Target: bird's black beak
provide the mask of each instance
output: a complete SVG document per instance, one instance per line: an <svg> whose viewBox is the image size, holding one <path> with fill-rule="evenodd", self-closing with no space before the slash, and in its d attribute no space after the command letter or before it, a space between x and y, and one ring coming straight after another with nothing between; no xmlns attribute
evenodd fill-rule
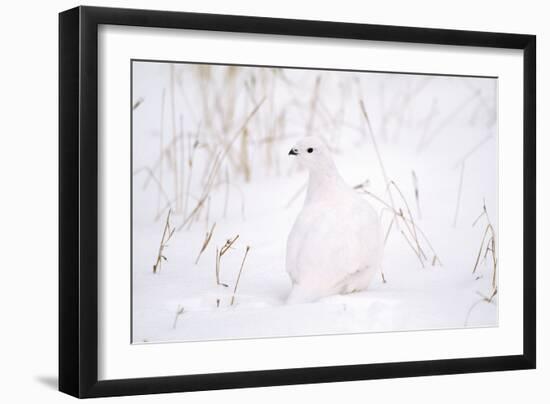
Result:
<svg viewBox="0 0 550 404"><path fill-rule="evenodd" d="M296 148L292 148L289 152L288 155L297 155L299 154L297 149Z"/></svg>

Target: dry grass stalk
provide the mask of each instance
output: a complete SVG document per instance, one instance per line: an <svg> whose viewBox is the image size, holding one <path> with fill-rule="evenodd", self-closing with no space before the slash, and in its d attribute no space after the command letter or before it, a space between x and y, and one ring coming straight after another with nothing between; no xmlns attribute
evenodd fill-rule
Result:
<svg viewBox="0 0 550 404"><path fill-rule="evenodd" d="M475 308L481 303L485 302L486 303L494 303L493 299L494 299L498 292L498 290L495 283L493 283L493 287L491 293L487 296L480 292L476 292L478 293L476 294L482 298L474 302L466 314L466 319L464 322L464 327L468 327L468 321L470 318L470 316ZM482 278L482 276L480 276L476 277L476 281L477 280ZM493 277L493 282L495 282L494 279Z"/></svg>
<svg viewBox="0 0 550 404"><path fill-rule="evenodd" d="M181 177L179 185L178 199L179 203L180 213L184 213L182 209L183 209L184 199L184 191L186 182L185 181L185 150L184 127L184 121L183 116L181 113L179 116L179 122L180 132L178 138L181 138L180 145L180 161Z"/></svg>
<svg viewBox="0 0 550 404"><path fill-rule="evenodd" d="M422 215L420 206L419 193L419 184L417 176L414 170L412 170L412 179L416 204L419 219L421 220L422 219Z"/></svg>
<svg viewBox="0 0 550 404"><path fill-rule="evenodd" d="M463 183L464 170L465 166L465 162L462 162L460 176L458 190L457 197L456 206L453 224L453 227L456 227L459 211L461 198Z"/></svg>
<svg viewBox="0 0 550 404"><path fill-rule="evenodd" d="M194 219L196 214L199 213L208 196L207 194L207 196L198 200L197 204L191 212L183 222L177 229L179 231Z"/></svg>
<svg viewBox="0 0 550 404"><path fill-rule="evenodd" d="M437 100L433 99L428 112L426 116L420 121L422 129L420 139L425 139L427 136L430 129L433 125L433 123L439 114L439 111L437 105Z"/></svg>
<svg viewBox="0 0 550 404"><path fill-rule="evenodd" d="M245 182L250 182L251 176L251 171L250 160L248 152L249 132L247 128L245 128L241 137L241 142L240 165L244 175Z"/></svg>
<svg viewBox="0 0 550 404"><path fill-rule="evenodd" d="M378 146L367 112L364 104L362 100L359 101L361 111L369 129L369 133L371 134L371 138L377 157L382 173L387 192L390 200L391 209L395 210L395 206L393 198L389 184L389 180Z"/></svg>
<svg viewBox="0 0 550 404"><path fill-rule="evenodd" d="M219 253L220 257L224 255L233 245L239 237L239 235L237 235L232 239L227 239L225 245L221 248Z"/></svg>
<svg viewBox="0 0 550 404"><path fill-rule="evenodd" d="M241 126L236 132L232 138L216 156L207 177L206 183L201 196L198 201L196 206L177 229L178 231L187 225L194 216L198 214L202 208L212 189L222 163L227 156L233 144L241 135L246 128L249 122L263 104L266 98L264 97L253 109L248 115Z"/></svg>
<svg viewBox="0 0 550 404"><path fill-rule="evenodd" d="M488 141L494 137L491 133L490 135L486 136L473 147L462 157L454 164L453 168L456 168L462 164L478 150Z"/></svg>
<svg viewBox="0 0 550 404"><path fill-rule="evenodd" d="M404 237L407 243L411 248L424 267L424 260L428 260L422 248L419 248L421 241L427 245L433 256L431 260L432 266L435 266L436 264L443 265L436 252L425 233L422 230L414 221L412 217L408 217L404 214L402 209L397 210L393 208L381 198L360 185L357 189L361 190L364 193L383 205L392 215L392 220L386 234L386 241L394 221L396 225L400 220L407 233L400 229L400 234Z"/></svg>
<svg viewBox="0 0 550 404"><path fill-rule="evenodd" d="M250 249L250 246L247 246L246 249L240 268L236 282L234 287L233 294L231 300L230 305L233 306L235 298L235 296L239 283L244 266L248 253Z"/></svg>
<svg viewBox="0 0 550 404"><path fill-rule="evenodd" d="M156 222L164 215L167 210L171 209L172 203L172 201L168 200L165 205L161 208L159 212L155 215L154 220Z"/></svg>
<svg viewBox="0 0 550 404"><path fill-rule="evenodd" d="M229 200L230 193L229 191L231 187L238 192L240 200L240 209L241 215L244 221L245 215L245 197L243 192L241 188L236 184L229 181L229 177L225 177L227 178L215 185L220 186L224 185L225 187L224 194L225 192L224 201L224 219L226 216L227 210L229 206L228 204Z"/></svg>
<svg viewBox="0 0 550 404"><path fill-rule="evenodd" d="M319 74L316 79L312 95L310 102L310 110L309 119L306 126L306 136L310 136L312 132L315 119L316 115L317 105L319 97L319 92L321 81L321 77Z"/></svg>
<svg viewBox="0 0 550 404"><path fill-rule="evenodd" d="M367 178L364 182L353 187L353 189L358 190L365 188L365 189L370 186L370 180L368 179Z"/></svg>
<svg viewBox="0 0 550 404"><path fill-rule="evenodd" d="M239 237L237 234L233 239L227 239L225 245L220 248L216 247L216 263L215 267L216 281L217 285L221 285L228 288L228 285L220 281L221 263L221 259L232 247Z"/></svg>
<svg viewBox="0 0 550 404"><path fill-rule="evenodd" d="M417 257L423 269L424 268L425 268L424 262L421 255L420 254L413 245L402 229L400 232L406 241Z"/></svg>
<svg viewBox="0 0 550 404"><path fill-rule="evenodd" d="M173 149L177 144L179 142L183 142L184 135L180 134L173 138L167 143L163 145L163 149L159 152L159 157L151 167L153 172L155 172L160 169L161 163L165 157L167 158L171 165L172 163L172 155ZM143 187L147 187L149 180L148 178Z"/></svg>
<svg viewBox="0 0 550 404"><path fill-rule="evenodd" d="M229 179L229 173L227 168L226 167L225 176L225 195L224 202L223 217L226 218L228 205L229 195L229 188L230 184Z"/></svg>
<svg viewBox="0 0 550 404"><path fill-rule="evenodd" d="M160 116L160 121L159 144L159 152L160 158L159 156L160 161L159 166L159 182L161 189L163 186L163 170L164 142L163 138L164 128L164 121L165 99L165 95L166 91L163 87L162 96ZM157 215L160 209L160 192L158 196L157 207Z"/></svg>
<svg viewBox="0 0 550 404"><path fill-rule="evenodd" d="M475 301L470 307L466 315L465 321L463 326L467 328L469 319L475 307L476 307L481 303L485 302L494 304L493 298L495 297L497 292L496 293L496 289L490 297L485 296L482 294L478 292L477 294L482 298L480 299Z"/></svg>
<svg viewBox="0 0 550 404"><path fill-rule="evenodd" d="M485 251L483 259L486 259L489 253L491 254L492 262L492 288L490 296L486 299L490 302L497 293L497 271L498 261L496 247L496 232L490 220L487 210L486 205L484 200L483 207L483 211L474 222L471 226L475 226L484 216L486 220L486 224L481 241L480 246L473 269L472 274L476 273L480 263L483 251Z"/></svg>
<svg viewBox="0 0 550 404"><path fill-rule="evenodd" d="M365 189L363 183L353 188L356 189L360 189L380 202L384 204L389 211L393 214L390 224L385 236L384 243L386 243L388 237L391 229L394 223L397 225L399 221L395 219L401 218L405 229L408 231L408 236L403 230L399 229L402 235L417 257L418 257L423 268L425 267L425 263L428 259L421 245L418 235L417 226L415 222L409 205L404 195L401 190L395 182L391 180L388 185L388 187L393 187L405 205L409 217L406 217L402 209L396 210L387 204L381 199ZM434 256L432 260L432 267L438 260L437 256L434 251ZM412 238L413 242L409 239Z"/></svg>
<svg viewBox="0 0 550 404"><path fill-rule="evenodd" d="M145 181L143 185L143 189L146 189L149 180L153 180L157 185L159 193L159 196L163 196L165 200L169 203L170 199L167 193L164 189L160 181L154 174L153 170L152 170L148 167L141 167L133 172L133 175L136 175L142 172L144 172L149 175L148 176L147 180Z"/></svg>
<svg viewBox="0 0 550 404"><path fill-rule="evenodd" d="M485 302L490 303L494 300L493 299L497 294L498 293L496 288L493 288L493 289L490 295L488 296L486 296L480 292L477 292L477 293Z"/></svg>
<svg viewBox="0 0 550 404"><path fill-rule="evenodd" d="M169 209L166 220L162 236L159 247L157 258L155 263L153 267L153 273L157 273L161 268L163 260L166 261L168 260L164 254L164 249L168 246L168 242L174 234L175 229L170 227L170 221L171 209Z"/></svg>
<svg viewBox="0 0 550 404"><path fill-rule="evenodd" d="M387 242L387 240L389 236L391 230L395 221L395 216L393 216L391 221L388 227L388 229L384 238L384 246Z"/></svg>
<svg viewBox="0 0 550 404"><path fill-rule="evenodd" d="M445 132L444 130L467 106L471 104L471 102L477 98L477 93L465 98L462 103L457 106L446 116L442 119L437 127L431 132L426 136L423 137L420 141L417 148L417 152L419 153L425 150L432 142L437 136Z"/></svg>
<svg viewBox="0 0 550 404"><path fill-rule="evenodd" d="M393 139L393 141L397 141L406 119L406 114L410 113L410 106L414 101L414 100L428 85L432 81L432 77L423 77L415 87L409 86L401 93L397 92L395 94L387 107L383 107L383 112L382 116L383 122L383 129L382 133L385 140ZM397 124L392 135L388 137L387 128L390 121L393 121ZM382 99L382 104L385 104L384 99L385 88L383 86L380 96Z"/></svg>
<svg viewBox="0 0 550 404"><path fill-rule="evenodd" d="M188 137L188 157L187 161L188 169L186 189L185 195L184 206L184 216L187 216L187 211L190 193L190 189L193 176L193 164L195 152L199 145L199 139L201 127L200 123L197 130L196 139L191 146L191 136Z"/></svg>
<svg viewBox="0 0 550 404"><path fill-rule="evenodd" d="M172 329L176 329L177 323L179 316L183 314L184 313L184 309L183 307L178 305L178 306L175 317Z"/></svg>
<svg viewBox="0 0 550 404"><path fill-rule="evenodd" d="M414 240L416 244L418 255L421 255L426 261L427 259L425 254L420 245L418 238L415 221L414 221L411 210L407 201L404 195L396 183L392 180L389 185L394 187L398 193L404 203L407 210L409 216L409 220L403 220L406 226ZM404 218L405 217L403 213L402 209L399 209L400 216ZM412 229L409 228L408 221L412 225ZM424 263L422 266L424 267Z"/></svg>
<svg viewBox="0 0 550 404"><path fill-rule="evenodd" d="M175 97L175 68L174 64L170 64L170 84L171 122L172 129L171 154L171 166L173 173L174 186L175 204L175 209L177 213L181 212L181 201L179 197L179 188L180 184L179 179L179 174L181 170L178 166L179 161L178 156L177 140L178 138L176 122Z"/></svg>
<svg viewBox="0 0 550 404"><path fill-rule="evenodd" d="M205 224L207 230L209 226L210 215L210 211L211 199L212 199L210 195L207 200L206 215L205 220Z"/></svg>
<svg viewBox="0 0 550 404"><path fill-rule="evenodd" d="M207 231L205 236L205 240L204 240L199 253L194 264L197 265L202 254L206 249L208 246L211 239L216 225L215 221L210 231Z"/></svg>
<svg viewBox="0 0 550 404"><path fill-rule="evenodd" d="M215 266L216 284L219 285L220 285L220 276L219 278L220 272L220 262L219 249L220 248L216 247Z"/></svg>

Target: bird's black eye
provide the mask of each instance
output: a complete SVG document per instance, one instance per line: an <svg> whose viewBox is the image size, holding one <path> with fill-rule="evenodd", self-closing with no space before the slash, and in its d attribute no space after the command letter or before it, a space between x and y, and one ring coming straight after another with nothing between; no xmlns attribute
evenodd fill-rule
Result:
<svg viewBox="0 0 550 404"><path fill-rule="evenodd" d="M312 148L308 148L307 151L308 153L312 153L314 149Z"/></svg>

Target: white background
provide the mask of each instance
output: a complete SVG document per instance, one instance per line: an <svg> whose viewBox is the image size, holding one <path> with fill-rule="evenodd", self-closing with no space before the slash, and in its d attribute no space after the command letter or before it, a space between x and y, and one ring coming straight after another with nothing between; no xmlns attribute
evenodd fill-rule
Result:
<svg viewBox="0 0 550 404"><path fill-rule="evenodd" d="M57 367L57 13L78 3L60 0L54 5L31 2L3 9L5 18L1 33L3 54L0 78L2 110L0 160L2 191L0 214L3 278L1 284L2 335L0 350L4 402L21 402L36 400L42 402L64 402L70 399L55 391ZM549 339L549 324L543 310L549 303L548 274L539 270L538 306L539 370L529 371L315 385L114 399L135 402L217 402L279 402L283 400L315 399L323 403L347 397L362 401L375 400L394 402L417 397L426 403L446 402L518 400L528 396L535 402L542 402L546 394L543 383L550 377L550 357L544 342ZM454 4L431 1L392 1L371 3L344 1L323 6L317 2L314 8L294 1L260 2L235 0L230 3L203 0L182 2L156 1L154 7L164 9L377 23L385 24L534 33L538 35L538 72L550 70L550 29L546 25L544 2L525 1L513 8L495 1L485 2L464 1ZM548 130L548 119L541 113L550 107L550 97L543 92L548 88L548 77L539 73L538 96L539 123L538 206L542 207L548 204L548 184L544 188L546 165L542 160L547 141L542 135ZM549 220L546 211L538 208L538 266L542 269L549 258L546 246L549 237L543 226ZM89 2L94 5L151 8L151 4L144 1Z"/></svg>

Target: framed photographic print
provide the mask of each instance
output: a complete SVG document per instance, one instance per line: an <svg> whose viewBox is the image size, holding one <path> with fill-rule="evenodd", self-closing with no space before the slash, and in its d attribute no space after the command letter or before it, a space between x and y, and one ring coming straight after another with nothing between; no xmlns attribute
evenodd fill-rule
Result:
<svg viewBox="0 0 550 404"><path fill-rule="evenodd" d="M60 13L60 325L59 389L78 398L506 370L536 367L535 126L535 36L526 35L175 12L80 7Z"/></svg>

